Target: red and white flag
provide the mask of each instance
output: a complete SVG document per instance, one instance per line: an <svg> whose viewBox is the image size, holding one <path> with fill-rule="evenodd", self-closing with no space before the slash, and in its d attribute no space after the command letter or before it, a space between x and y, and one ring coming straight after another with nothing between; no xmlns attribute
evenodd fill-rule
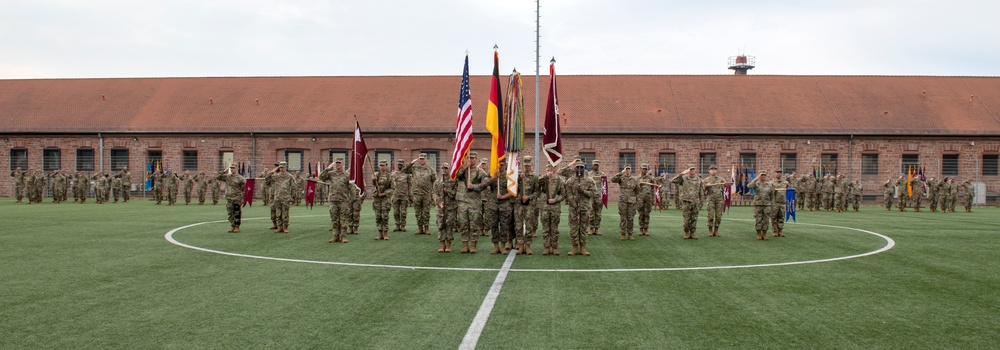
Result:
<svg viewBox="0 0 1000 350"><path fill-rule="evenodd" d="M244 195L242 205L243 208L248 205L252 208L252 205L254 196L255 178L250 178L246 180L244 191Z"/></svg>
<svg viewBox="0 0 1000 350"><path fill-rule="evenodd" d="M460 91L457 116L455 142L452 157L452 163L450 175L450 179L455 179L460 169L463 165L473 139L472 128L472 103L469 85L469 64L468 55L466 55L462 81Z"/></svg>
<svg viewBox="0 0 1000 350"><path fill-rule="evenodd" d="M556 87L556 78L554 66L555 62L553 57L550 66L550 86L546 108L544 123L543 147L543 151L547 159L552 166L557 166L561 161L563 157L562 151L561 128L558 116L558 99Z"/></svg>
<svg viewBox="0 0 1000 350"><path fill-rule="evenodd" d="M726 182L724 185L723 198L724 196L723 211L726 212L730 208L731 204L732 191L733 183L731 182Z"/></svg>
<svg viewBox="0 0 1000 350"><path fill-rule="evenodd" d="M606 176L601 178L601 202L604 206L606 209L608 206L608 180Z"/></svg>
<svg viewBox="0 0 1000 350"><path fill-rule="evenodd" d="M654 185L653 187L654 205L656 206L662 210L662 201L661 186L657 185Z"/></svg>
<svg viewBox="0 0 1000 350"><path fill-rule="evenodd" d="M350 183L354 184L358 189L362 198L365 194L364 171L364 166L368 151L367 147L360 129L359 123L356 118L356 128L354 134L354 139L352 147L352 155L349 172L350 178Z"/></svg>
<svg viewBox="0 0 1000 350"><path fill-rule="evenodd" d="M314 205L315 201L315 195L316 181L311 179L307 181L305 192L305 198L306 206L311 209Z"/></svg>

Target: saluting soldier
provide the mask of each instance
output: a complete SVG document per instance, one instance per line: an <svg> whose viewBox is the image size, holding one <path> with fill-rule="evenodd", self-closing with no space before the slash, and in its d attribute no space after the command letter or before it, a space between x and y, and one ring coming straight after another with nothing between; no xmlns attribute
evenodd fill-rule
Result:
<svg viewBox="0 0 1000 350"><path fill-rule="evenodd" d="M900 175L896 183L897 193L898 197L897 201L897 205L900 212L904 212L907 205L908 200L907 185L907 181L905 175Z"/></svg>
<svg viewBox="0 0 1000 350"><path fill-rule="evenodd" d="M376 216L375 222L378 233L376 240L388 240L388 227L389 215L391 208L391 199L394 189L392 179L388 170L388 162L385 160L378 161L379 169L373 176L373 201L372 206Z"/></svg>
<svg viewBox="0 0 1000 350"><path fill-rule="evenodd" d="M883 185L883 198L885 209L890 212L894 200L895 194L895 188L894 183L891 178L887 178L886 182Z"/></svg>
<svg viewBox="0 0 1000 350"><path fill-rule="evenodd" d="M966 212L971 212L972 206L974 199L975 192L975 188L971 181L971 179L967 179L961 186L963 191L965 208Z"/></svg>
<svg viewBox="0 0 1000 350"><path fill-rule="evenodd" d="M954 184L954 178L948 178L949 187L948 206L950 212L954 212L957 200L959 193L960 184Z"/></svg>
<svg viewBox="0 0 1000 350"><path fill-rule="evenodd" d="M927 179L926 185L928 192L928 197L929 207L931 212L936 212L938 207L938 203L940 199L939 192L939 182L933 176Z"/></svg>
<svg viewBox="0 0 1000 350"><path fill-rule="evenodd" d="M457 231L458 225L457 217L458 213L458 204L456 196L459 190L458 182L450 178L450 168L448 163L442 163L441 168L442 173L440 179L435 182L434 191L435 204L437 205L437 214L438 238L440 245L438 252L451 253L451 244Z"/></svg>
<svg viewBox="0 0 1000 350"><path fill-rule="evenodd" d="M816 191L817 184L817 180L814 173L810 171L810 173L802 177L800 183L802 186L803 194L803 198L802 202L805 202L806 206L809 211L818 210L817 199L817 189Z"/></svg>
<svg viewBox="0 0 1000 350"><path fill-rule="evenodd" d="M78 194L81 204L84 204L87 198L87 194L90 187L90 181L88 177L82 172L78 172L76 176L76 182L77 186L76 190Z"/></svg>
<svg viewBox="0 0 1000 350"><path fill-rule="evenodd" d="M540 207L539 213L543 239L543 255L559 255L558 247L559 229L559 224L561 216L561 203L564 198L564 193L563 178L555 173L555 168L552 164L547 164L546 169L546 174L538 179L537 202Z"/></svg>
<svg viewBox="0 0 1000 350"><path fill-rule="evenodd" d="M18 167L10 173L10 176L14 178L14 186L15 196L17 200L16 203L21 203L24 197L26 181L25 178L25 171Z"/></svg>
<svg viewBox="0 0 1000 350"><path fill-rule="evenodd" d="M197 187L197 192L199 205L204 205L206 198L206 192L208 188L208 182L203 171L197 175L196 179ZM266 191L265 193L265 199L266 197Z"/></svg>
<svg viewBox="0 0 1000 350"><path fill-rule="evenodd" d="M126 167L121 170L120 175L122 186L122 194L123 202L127 203L130 199L130 195L132 182L132 175L129 171L127 167Z"/></svg>
<svg viewBox="0 0 1000 350"><path fill-rule="evenodd" d="M767 181L767 173L762 171L753 178L748 185L749 188L754 190L754 197L753 201L754 209L753 213L755 221L755 229L758 240L768 240L767 233L773 202L773 195L774 193L772 185Z"/></svg>
<svg viewBox="0 0 1000 350"><path fill-rule="evenodd" d="M833 174L828 174L824 176L823 184L822 182L824 201L823 199L824 210L829 211L834 210L836 202L836 194L838 186L837 178Z"/></svg>
<svg viewBox="0 0 1000 350"><path fill-rule="evenodd" d="M773 188L772 199L773 197L770 215L770 222L774 237L786 237L783 233L783 229L785 221L787 198L786 197L786 191L788 187L788 182L782 176L783 170L779 168L775 170L775 174L770 184Z"/></svg>
<svg viewBox="0 0 1000 350"><path fill-rule="evenodd" d="M850 188L850 202L852 207L855 212L859 211L860 204L863 194L863 189L862 185L859 180L855 179Z"/></svg>
<svg viewBox="0 0 1000 350"><path fill-rule="evenodd" d="M709 176L703 179L706 203L709 237L716 236L720 236L718 229L720 225L723 212L724 198L724 191L725 179L718 175L718 167L712 164L709 168Z"/></svg>
<svg viewBox="0 0 1000 350"><path fill-rule="evenodd" d="M180 177L174 172L169 173L166 178L168 182L168 205L175 205L178 198L178 194L180 187Z"/></svg>
<svg viewBox="0 0 1000 350"><path fill-rule="evenodd" d="M474 151L469 153L464 164L457 174L456 178L460 189L456 196L459 202L458 213L458 230L461 234L462 246L461 253L477 253L478 235L482 230L482 206L481 193L484 186L484 180L488 178L487 173L478 167L478 154Z"/></svg>
<svg viewBox="0 0 1000 350"><path fill-rule="evenodd" d="M153 180L153 195L157 205L160 205L164 198L164 194L165 176L161 169L157 169L150 175ZM97 196L95 192L95 200Z"/></svg>
<svg viewBox="0 0 1000 350"><path fill-rule="evenodd" d="M849 182L846 180L842 174L837 174L835 182L835 206L836 212L845 212L847 204L847 195L849 194L848 187Z"/></svg>
<svg viewBox="0 0 1000 350"><path fill-rule="evenodd" d="M590 228L590 234L601 236L600 228L603 216L602 212L604 207L602 200L602 180L607 178L606 173L600 170L600 162L596 159L592 161L592 169L586 174L594 181L597 194L591 198L592 208L590 214L590 219L591 223ZM583 165L582 160L579 164Z"/></svg>
<svg viewBox="0 0 1000 350"><path fill-rule="evenodd" d="M271 228L276 233L288 233L290 203L292 199L292 192L295 186L293 176L287 172L287 162L281 161L276 168L266 173L264 180L265 183L270 182L270 188L272 195L271 207L273 224Z"/></svg>
<svg viewBox="0 0 1000 350"><path fill-rule="evenodd" d="M403 168L403 172L410 175L412 202L418 226L415 235L430 235L429 229L430 213L430 209L433 204L433 189L436 176L436 172L427 165L427 153L420 153L417 158L409 163Z"/></svg>
<svg viewBox="0 0 1000 350"><path fill-rule="evenodd" d="M688 164L687 169L682 172L673 178L672 181L676 186L681 203L680 207L683 213L684 224L683 222L684 239L698 239L695 234L698 215L703 200L704 192L703 182L700 176L696 173L694 165Z"/></svg>
<svg viewBox="0 0 1000 350"><path fill-rule="evenodd" d="M237 165L233 162L227 171L220 172L216 177L216 180L224 183L227 188L225 198L227 202L226 207L227 207L228 219L231 224L231 229L227 232L239 233L241 224L243 192L246 184L245 178L237 173Z"/></svg>
<svg viewBox="0 0 1000 350"><path fill-rule="evenodd" d="M411 186L411 179L409 175L402 171L405 163L403 159L399 159L396 163L396 167L390 175L394 183L394 190L392 198L392 206L394 214L395 227L393 232L405 232L405 228L407 217L407 208L410 202L411 196L410 190Z"/></svg>
<svg viewBox="0 0 1000 350"><path fill-rule="evenodd" d="M326 182L329 186L328 191L329 211L332 224L331 230L334 236L327 242L334 243L348 243L346 239L352 214L352 210L350 207L351 185L349 181L349 173L343 169L343 157L337 157L334 162L327 166L321 173L319 177L320 181Z"/></svg>
<svg viewBox="0 0 1000 350"><path fill-rule="evenodd" d="M569 205L569 222L570 232L573 248L567 255L574 255L578 254L586 256L591 255L586 249L588 235L588 224L592 224L591 216L594 206L593 198L599 196L596 184L592 176L585 174L583 160L577 159L569 165L576 171L564 182L564 194Z"/></svg>
<svg viewBox="0 0 1000 350"><path fill-rule="evenodd" d="M112 176L111 181L111 186L113 197L114 203L118 203L122 188L120 175L116 175Z"/></svg>
<svg viewBox="0 0 1000 350"><path fill-rule="evenodd" d="M211 192L212 202L213 200L213 205L217 205L220 198L220 184L218 179L214 177L208 180L208 186Z"/></svg>
<svg viewBox="0 0 1000 350"><path fill-rule="evenodd" d="M514 230L518 247L518 254L526 254L531 255L534 253L530 249L534 235L536 236L538 221L538 209L537 192L538 176L533 173L533 157L529 156L524 156L522 160L523 169L520 172L518 178L518 194L514 202Z"/></svg>
<svg viewBox="0 0 1000 350"><path fill-rule="evenodd" d="M655 184L657 185L656 177L649 172L649 164L643 163L640 167L640 175L638 176L639 186L637 191L636 208L638 215L638 225L640 231L638 235L643 236L649 236L649 223L650 215L654 202L653 193Z"/></svg>
<svg viewBox="0 0 1000 350"><path fill-rule="evenodd" d="M924 187L925 185L919 176L913 176L909 183L912 189L912 206L916 212L920 212L921 210L923 196L925 191Z"/></svg>
<svg viewBox="0 0 1000 350"><path fill-rule="evenodd" d="M192 192L194 188L194 176L188 172L190 171L185 170L184 175L180 178L183 184L183 192L185 203L185 205L189 205L191 201L192 196Z"/></svg>
<svg viewBox="0 0 1000 350"><path fill-rule="evenodd" d="M631 167L626 164L620 172L612 176L611 182L619 184L620 190L618 209L619 216L620 240L626 240L626 235L628 240L634 240L633 234L635 209L639 188L639 180L631 175Z"/></svg>

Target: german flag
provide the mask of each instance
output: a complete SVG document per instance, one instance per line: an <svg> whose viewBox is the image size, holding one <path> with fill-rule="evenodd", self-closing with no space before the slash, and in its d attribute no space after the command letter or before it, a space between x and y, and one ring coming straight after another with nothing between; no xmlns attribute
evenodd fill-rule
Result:
<svg viewBox="0 0 1000 350"><path fill-rule="evenodd" d="M486 128L491 133L492 137L490 164L490 176L494 177L498 169L500 160L505 156L505 141L506 137L504 134L505 130L504 119L500 114L504 109L501 94L501 89L499 77L499 64L497 48L495 45L494 50L494 66L490 90L488 107L486 117Z"/></svg>

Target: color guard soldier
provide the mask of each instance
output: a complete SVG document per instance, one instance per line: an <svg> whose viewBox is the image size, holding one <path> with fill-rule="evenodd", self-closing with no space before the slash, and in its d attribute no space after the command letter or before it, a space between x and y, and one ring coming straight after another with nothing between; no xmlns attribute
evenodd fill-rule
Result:
<svg viewBox="0 0 1000 350"><path fill-rule="evenodd" d="M435 182L435 202L437 206L437 213L438 239L440 243L438 253L451 253L451 244L457 231L458 225L457 217L458 213L458 203L456 197L460 189L457 181L450 178L450 168L448 163L443 163L441 167L442 174L439 180Z"/></svg>
<svg viewBox="0 0 1000 350"><path fill-rule="evenodd" d="M376 226L378 233L376 240L389 240L387 235L389 216L391 209L391 199L393 192L393 182L388 169L388 162L385 160L378 161L379 169L373 176L373 210L376 215Z"/></svg>
<svg viewBox="0 0 1000 350"><path fill-rule="evenodd" d="M538 221L538 209L537 190L538 176L533 173L533 157L529 156L524 156L522 162L523 168L520 172L518 178L518 195L514 201L514 230L518 248L518 254L525 254L532 255L531 246L533 237L536 236Z"/></svg>
<svg viewBox="0 0 1000 350"><path fill-rule="evenodd" d="M464 164L457 174L456 178L459 188L457 198L459 202L458 211L458 230L461 234L462 246L461 253L470 253L475 254L477 250L478 235L482 228L482 215L481 210L482 206L481 193L484 187L483 182L488 178L488 174L479 168L477 162L478 154L474 151L469 153Z"/></svg>
<svg viewBox="0 0 1000 350"><path fill-rule="evenodd" d="M558 247L559 229L559 224L561 216L561 203L564 198L564 193L563 178L555 173L555 167L549 163L546 167L546 174L539 178L538 183L538 197L537 202L541 206L539 211L543 237L543 255L559 255Z"/></svg>
<svg viewBox="0 0 1000 350"><path fill-rule="evenodd" d="M508 189L508 180L506 176L507 164L507 159L501 159L499 163L499 168L489 191L489 194L485 189L483 195L488 204L491 199L495 204L494 218L495 220L492 229L495 230L491 238L494 247L489 254L507 254L507 250L513 248L512 240L516 239L513 235L512 225L513 223L513 209L511 203L513 196Z"/></svg>

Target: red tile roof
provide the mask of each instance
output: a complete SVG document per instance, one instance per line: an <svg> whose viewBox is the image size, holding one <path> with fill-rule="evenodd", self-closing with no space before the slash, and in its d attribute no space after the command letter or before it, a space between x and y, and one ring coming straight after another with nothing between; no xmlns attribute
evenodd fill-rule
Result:
<svg viewBox="0 0 1000 350"><path fill-rule="evenodd" d="M745 134L750 133L796 134L921 135L1000 135L1000 77L866 76L672 76L652 75L648 76L561 76L559 82L560 110L565 133L667 133ZM80 132L351 132L356 114L366 132L453 133L460 76L371 76L367 77L257 77L0 80L0 132L19 133ZM485 132L484 121L490 76L473 76L471 82L476 132ZM534 126L534 78L523 76L528 130ZM547 92L548 77L541 77L542 93ZM539 101L544 111L545 95Z"/></svg>

